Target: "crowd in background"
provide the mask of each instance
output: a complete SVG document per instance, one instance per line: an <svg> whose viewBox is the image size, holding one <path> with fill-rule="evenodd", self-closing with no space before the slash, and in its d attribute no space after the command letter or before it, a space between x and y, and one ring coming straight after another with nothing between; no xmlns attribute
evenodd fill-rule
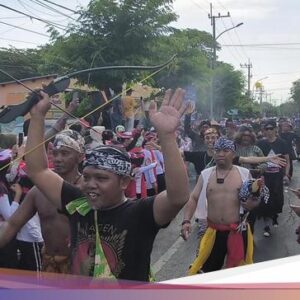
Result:
<svg viewBox="0 0 300 300"><path fill-rule="evenodd" d="M259 207L253 211L249 217L253 231L256 218L263 217L265 221L264 236L269 238L272 233L271 226L278 226L278 216L282 211L284 185L288 185L293 177L293 161L300 159L300 118L242 119L202 120L198 118L193 104L189 104L185 114L176 133L177 142L182 156L186 163L186 167L192 178L199 176L204 169L215 165L212 146L217 139L222 136L234 141L237 157L241 158L235 163L249 169L254 179L264 175L266 185L270 190L272 202L267 205ZM164 161L159 140L157 133L149 121L149 108L150 102L142 99L134 99L131 95L130 89L125 96L117 98L112 105L99 119L96 126L84 125L80 122L67 126L67 116L63 115L46 134L46 138L52 137L62 130L69 129L83 137L84 149L93 149L100 145L112 145L120 147L128 153L132 164L131 181L125 192L126 196L131 199L141 199L156 195L166 189ZM29 121L24 121L23 140L10 136L2 134L0 138L0 161L1 165L0 182L0 215L3 223L14 214L33 185L26 173L26 163L23 158ZM0 267L18 268L29 270L42 270L42 256L44 240L37 211L25 224L15 237L9 241L0 250ZM288 168L283 168L268 160L261 163L250 163L242 158L249 157L272 157L276 155L281 155L288 160ZM55 158L53 158L53 148L54 138L46 143L49 167L55 169ZM73 102L68 108L71 112L75 110L78 104ZM81 162L77 168L81 172Z"/></svg>

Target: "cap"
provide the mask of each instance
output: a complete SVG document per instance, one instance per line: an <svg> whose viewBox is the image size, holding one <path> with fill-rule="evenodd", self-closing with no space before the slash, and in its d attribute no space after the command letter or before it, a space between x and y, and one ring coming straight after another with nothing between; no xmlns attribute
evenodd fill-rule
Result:
<svg viewBox="0 0 300 300"><path fill-rule="evenodd" d="M266 127L270 128L273 127L271 128L276 128L277 126L276 121L274 120L267 120L264 124L264 128L268 128Z"/></svg>

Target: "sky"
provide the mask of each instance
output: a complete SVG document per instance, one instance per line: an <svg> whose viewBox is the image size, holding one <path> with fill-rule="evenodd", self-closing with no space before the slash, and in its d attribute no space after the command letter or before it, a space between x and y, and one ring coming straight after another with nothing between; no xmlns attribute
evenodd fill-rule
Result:
<svg viewBox="0 0 300 300"><path fill-rule="evenodd" d="M251 63L251 89L255 92L255 82L260 81L265 89L264 100L276 105L286 102L290 97L290 90L292 82L300 78L300 29L297 15L300 8L300 0L218 0L214 1L204 0L175 0L173 6L179 20L171 25L178 28L194 28L212 33L212 27L208 17L211 2L213 7L213 15L226 15L230 11L230 17L216 19L216 29L217 35L243 21L243 25L224 33L217 39L222 48L217 54L219 60L232 64L236 70L241 70L247 77L247 69L240 66ZM48 40L45 24L21 15L0 6L0 47L32 48L47 42ZM69 17L77 17L71 12L52 5L51 6L68 16L64 16L56 12L44 8L37 3L48 3L44 0L0 0L0 4L5 5L28 14L44 19L51 20L61 25L67 25L68 21L72 21ZM51 0L51 1L74 10L79 6L86 6L90 0L67 0L63 1ZM41 34L27 32L17 28L13 28L5 23L35 31Z"/></svg>

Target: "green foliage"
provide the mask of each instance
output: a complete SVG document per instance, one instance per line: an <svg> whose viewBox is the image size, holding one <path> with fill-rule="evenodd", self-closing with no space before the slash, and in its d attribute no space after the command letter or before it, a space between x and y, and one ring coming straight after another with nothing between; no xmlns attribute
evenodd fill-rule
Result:
<svg viewBox="0 0 300 300"><path fill-rule="evenodd" d="M41 57L39 51L34 49L25 49L27 50L13 48L7 49L2 48L0 51L0 68L4 70L8 73L14 77L18 79L33 77L37 76L41 74L38 67L41 61ZM12 79L5 75L0 72L0 82L12 81Z"/></svg>
<svg viewBox="0 0 300 300"><path fill-rule="evenodd" d="M242 93L245 82L243 81L245 80L243 74L239 71L235 71L232 65L224 63L219 63L213 75L213 79L214 101L214 106L215 116L218 118L222 117L227 110L231 109L236 107L243 97Z"/></svg>
<svg viewBox="0 0 300 300"><path fill-rule="evenodd" d="M69 36L57 38L53 43L52 47L48 48L45 54L48 61L50 60L47 55L62 58L61 65L65 68L71 70L75 70L108 65L141 65L149 62L149 46L161 35L169 32L173 29L167 25L176 20L176 16L172 10L172 1L164 0L151 0L147 1L137 0L125 0L121 1L101 0L94 0L90 2L87 10L83 10L79 19L78 25L69 28ZM129 71L110 71L112 72L95 73L88 75L79 76L79 80L83 83L88 83L99 88L103 88L109 86L113 88L115 84L119 85L123 82L142 77L143 72ZM164 61L161 58L156 61L151 61L151 64L158 64Z"/></svg>
<svg viewBox="0 0 300 300"><path fill-rule="evenodd" d="M166 71L161 73L156 77L159 85L169 88L169 87L173 88L177 86L185 86L197 83L205 82L207 86L209 71L210 73L208 60L209 52L206 50L210 47L212 40L211 34L193 29L186 29L184 30L176 30L170 35L160 37L152 47L152 55L155 60L163 56L165 60L175 53L177 54L176 63Z"/></svg>
<svg viewBox="0 0 300 300"><path fill-rule="evenodd" d="M0 63L4 64L9 58L9 64L20 64L24 68L15 70L13 74L20 78L56 73L61 74L77 70L106 65L153 65L163 63L173 55L178 54L175 60L169 67L142 83L158 87L173 88L178 86L185 87L194 86L197 92L198 99L196 105L200 112L209 112L211 84L214 90L214 105L216 116L222 116L228 109L237 108L243 113L247 114L256 111L256 107L250 105L244 98L242 94L245 82L242 73L234 70L232 66L224 63L218 62L214 71L209 68L212 57L211 49L214 43L211 33L194 29L175 29L170 24L178 19L173 10L173 0L92 0L86 9L81 10L78 22L69 25L67 34L61 35L53 28L49 27L48 32L51 36L50 43L38 49L19 50L11 49L0 51ZM136 82L150 74L150 71L110 71L85 74L78 77L80 83L86 83L99 89L111 88L118 91L123 82L132 83ZM82 116L91 109L89 100L87 95L81 103L76 115Z"/></svg>
<svg viewBox="0 0 300 300"><path fill-rule="evenodd" d="M292 100L291 100L287 102L282 104L277 108L279 117L280 116L287 116L291 117L300 112L300 108L298 103Z"/></svg>
<svg viewBox="0 0 300 300"><path fill-rule="evenodd" d="M299 79L294 82L293 83L291 90L291 97L295 102L296 103L299 105L300 105L300 79Z"/></svg>
<svg viewBox="0 0 300 300"><path fill-rule="evenodd" d="M259 117L260 115L260 107L258 102L255 102L251 100L245 95L243 95L237 102L235 106L236 109L238 109L240 118Z"/></svg>
<svg viewBox="0 0 300 300"><path fill-rule="evenodd" d="M266 102L262 102L262 109L263 113L266 117L270 117L277 116L277 108L270 103Z"/></svg>

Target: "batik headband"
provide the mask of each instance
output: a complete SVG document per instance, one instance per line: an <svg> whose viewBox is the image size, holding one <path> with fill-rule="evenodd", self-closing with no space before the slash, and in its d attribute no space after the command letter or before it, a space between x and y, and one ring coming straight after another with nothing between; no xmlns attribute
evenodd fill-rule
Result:
<svg viewBox="0 0 300 300"><path fill-rule="evenodd" d="M235 152L235 147L234 142L230 140L223 137L221 137L215 142L214 146L214 150L216 151L225 150L229 150L233 152Z"/></svg>
<svg viewBox="0 0 300 300"><path fill-rule="evenodd" d="M131 176L131 165L130 158L127 153L125 153L121 150L114 147L104 146L99 146L91 150L86 151L86 159L84 162L83 167L92 166L103 170L110 171L118 175L125 176Z"/></svg>
<svg viewBox="0 0 300 300"><path fill-rule="evenodd" d="M208 129L204 132L204 136L211 134L218 135L218 131L214 128L210 128Z"/></svg>
<svg viewBox="0 0 300 300"><path fill-rule="evenodd" d="M84 138L77 132L73 130L68 129L61 132L55 136L55 139L53 143L53 147L57 149L61 149L59 148L63 146L70 148L71 148L80 153L84 153Z"/></svg>

